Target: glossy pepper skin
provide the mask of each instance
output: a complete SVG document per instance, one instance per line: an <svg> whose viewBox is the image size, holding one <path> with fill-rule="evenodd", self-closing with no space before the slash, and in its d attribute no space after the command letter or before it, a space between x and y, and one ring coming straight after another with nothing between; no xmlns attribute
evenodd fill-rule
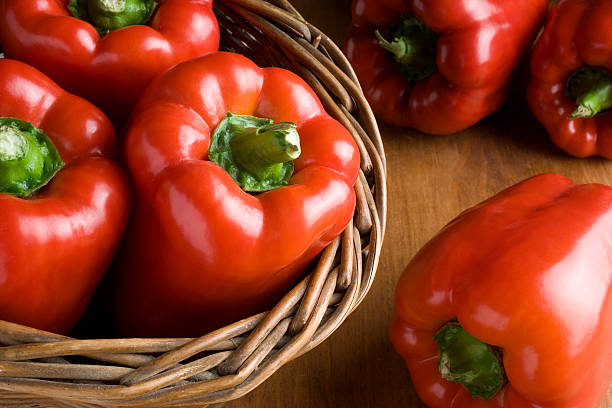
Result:
<svg viewBox="0 0 612 408"><path fill-rule="evenodd" d="M213 53L178 65L155 80L142 96L131 119L124 151L135 188L136 204L120 263L117 315L121 332L138 336L195 336L269 308L293 285L313 258L344 229L353 214L355 202L353 186L359 170L359 152L349 132L326 113L313 91L297 75L279 68L260 68L244 56L228 53ZM301 156L294 161L295 171L286 186L255 195L244 192L222 168L207 159L211 134L227 112L296 123L301 141Z"/></svg>
<svg viewBox="0 0 612 408"><path fill-rule="evenodd" d="M345 51L358 77L367 98L377 116L388 124L410 127L429 134L451 134L467 128L497 110L504 101L510 75L533 41L547 7L547 0L518 0L510 2L502 0L354 0L352 8L353 22L346 41ZM398 21L402 15L414 15L437 35L435 63L437 68L429 78L413 81L401 73L387 51L380 46L373 30L383 30Z"/></svg>
<svg viewBox="0 0 612 408"><path fill-rule="evenodd" d="M149 25L134 25L113 31L101 37L91 24L72 16L66 7L69 0L3 0L0 4L0 42L7 57L25 62L39 69L68 91L88 99L105 112L117 126L121 126L128 117L140 94L152 79L175 64L217 49L219 42L219 30L212 8L212 0L169 0L161 1Z"/></svg>
<svg viewBox="0 0 612 408"><path fill-rule="evenodd" d="M33 68L17 61L0 58L0 117L11 117L29 122L43 130L55 145L65 165L46 186L30 197L20 198L0 193L0 308L0 319L59 333L65 333L75 324L84 311L96 285L107 269L127 223L130 203L129 182L120 167L108 159L116 153L115 132L110 122L101 111L85 100L65 92L44 75Z"/></svg>
<svg viewBox="0 0 612 408"><path fill-rule="evenodd" d="M612 257L612 187L596 184L579 185L564 177L553 174L544 174L519 183L461 214L420 250L402 274L395 291L395 312L390 331L392 343L408 364L416 390L429 407L489 407L592 408L601 402L612 377ZM472 398L463 385L442 379L438 367L438 349L432 336L446 323L455 319L473 336L484 342L501 348L507 383L488 403L482 398Z"/></svg>
<svg viewBox="0 0 612 408"><path fill-rule="evenodd" d="M544 31L537 43L531 59L531 71L532 77L528 90L529 105L534 115L546 128L553 142L559 147L572 156L581 157L596 155L612 158L612 114L603 113L591 118L569 118L575 108L574 103L566 93L568 80L575 71L586 66L612 68L612 4L605 0L562 0L551 9Z"/></svg>

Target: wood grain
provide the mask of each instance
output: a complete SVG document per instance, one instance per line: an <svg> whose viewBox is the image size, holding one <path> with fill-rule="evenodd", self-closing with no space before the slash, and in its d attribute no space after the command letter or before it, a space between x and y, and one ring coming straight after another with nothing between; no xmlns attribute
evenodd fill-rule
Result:
<svg viewBox="0 0 612 408"><path fill-rule="evenodd" d="M551 144L544 130L532 116L527 108L524 93L527 77L525 64L514 80L515 93L500 111L472 128L452 136L429 136L410 130L380 124L388 162L389 220L378 275L365 301L329 339L314 350L282 368L279 372L242 399L225 404L223 408L298 408L423 407L411 386L408 372L399 356L393 350L387 334L392 310L393 290L399 275L417 250L443 226L462 210L511 185L530 176L546 172L560 173L582 183L595 182L612 185L612 162L597 158L582 160L569 157ZM324 31L341 46L350 22L350 0L292 0L293 4L307 20ZM609 399L612 408L612 390Z"/></svg>

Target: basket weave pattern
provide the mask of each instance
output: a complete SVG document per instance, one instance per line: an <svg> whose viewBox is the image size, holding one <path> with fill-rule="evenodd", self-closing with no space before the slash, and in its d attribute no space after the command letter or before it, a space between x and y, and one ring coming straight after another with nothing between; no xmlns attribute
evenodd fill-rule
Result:
<svg viewBox="0 0 612 408"><path fill-rule="evenodd" d="M380 135L374 118L349 64L337 46L319 30L307 23L287 0L216 0L215 8L222 34L222 49L239 52L262 66L280 66L296 72L315 90L327 111L353 134L361 154L361 171L355 186L357 204L354 217L342 234L323 251L314 269L271 310L237 322L196 339L126 339L80 340L0 321L0 343L8 346L0 348L0 407L126 407L147 406L198 407L235 399L249 392L289 361L310 350L328 337L361 302L371 286L378 264L386 220L386 163Z"/></svg>

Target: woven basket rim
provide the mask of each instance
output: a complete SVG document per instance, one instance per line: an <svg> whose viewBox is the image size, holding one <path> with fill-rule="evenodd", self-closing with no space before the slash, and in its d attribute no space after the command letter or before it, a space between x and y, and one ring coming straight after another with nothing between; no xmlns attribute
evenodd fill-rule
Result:
<svg viewBox="0 0 612 408"><path fill-rule="evenodd" d="M222 33L223 49L242 52L260 65L276 65L291 69L303 78L316 92L328 113L342 123L354 137L361 153L361 170L355 186L357 201L355 215L342 234L324 249L314 269L271 310L239 321L195 339L112 339L78 340L0 320L0 343L9 345L0 349L0 404L11 406L30 404L63 407L125 407L166 405L179 407L200 406L235 399L249 392L288 362L312 349L329 337L362 301L370 288L377 269L386 223L387 206L385 153L375 118L362 92L354 72L340 49L321 31L307 22L287 0L215 0L215 10ZM84 363L69 362L70 356L78 356ZM256 55L248 55L254 48L261 52Z"/></svg>

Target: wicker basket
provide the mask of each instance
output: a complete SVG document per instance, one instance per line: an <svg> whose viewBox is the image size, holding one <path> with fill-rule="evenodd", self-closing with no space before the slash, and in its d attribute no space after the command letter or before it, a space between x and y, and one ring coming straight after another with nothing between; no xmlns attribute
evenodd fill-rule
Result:
<svg viewBox="0 0 612 408"><path fill-rule="evenodd" d="M286 363L308 351L326 339L361 302L371 286L377 267L385 228L386 212L386 162L380 135L374 118L348 62L335 44L316 28L307 23L286 0L216 0L215 8L222 34L222 49L243 53L261 66L280 66L294 71L310 84L329 113L342 123L353 135L361 152L361 171L355 186L357 201L355 216L343 233L323 251L314 269L270 311L240 321L196 339L131 339L77 340L0 320L0 343L10 346L0 347L0 407L127 407L146 406L201 407L238 398L252 390Z"/></svg>

